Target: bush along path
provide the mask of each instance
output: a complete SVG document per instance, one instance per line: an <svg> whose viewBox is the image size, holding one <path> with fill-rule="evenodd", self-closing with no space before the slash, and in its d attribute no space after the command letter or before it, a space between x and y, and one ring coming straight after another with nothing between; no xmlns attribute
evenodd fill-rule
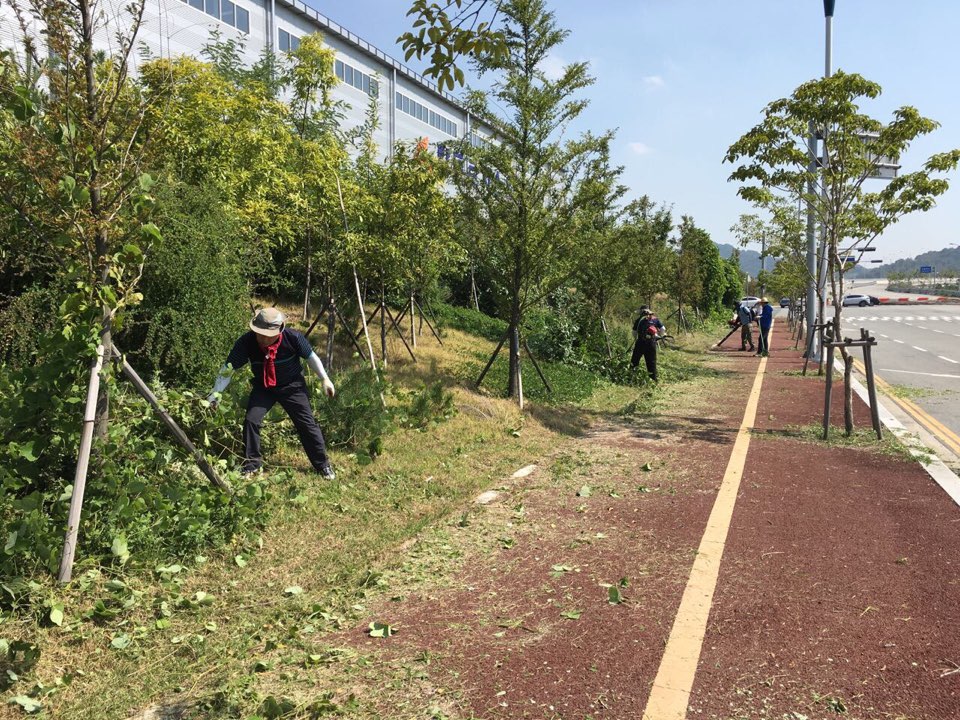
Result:
<svg viewBox="0 0 960 720"><path fill-rule="evenodd" d="M869 442L862 436L821 444L815 431L822 394L822 380L798 375L801 362L780 325L773 333L771 358L765 363L757 411L702 641L670 659L663 649L679 623L677 615L734 443L760 361L736 352L718 352L708 359L713 372L663 396L656 413L600 418L586 434L561 444L450 522L424 532L395 568L370 580L370 599L357 620L320 640L310 683L326 689L325 703L348 716L406 718L587 718L659 717L754 718L947 718L960 708L955 634L959 510L895 441ZM258 677L258 687L297 713L310 705L309 694L276 670ZM668 703L651 712L651 690L668 662L693 667L690 686L667 688Z"/></svg>

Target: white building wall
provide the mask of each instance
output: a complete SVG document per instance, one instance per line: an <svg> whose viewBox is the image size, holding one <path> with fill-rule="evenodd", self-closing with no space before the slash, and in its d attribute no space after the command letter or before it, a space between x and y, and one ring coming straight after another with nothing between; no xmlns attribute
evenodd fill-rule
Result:
<svg viewBox="0 0 960 720"><path fill-rule="evenodd" d="M249 13L249 32L244 32L213 15L220 13L222 0L148 0L141 30L138 36L135 63L141 59L141 45L148 56L169 58L184 55L199 57L203 47L211 41L213 31L219 31L222 40L235 40L243 47L242 58L246 65L254 64L270 45L279 52L279 33L281 29L298 38L316 32L321 33L326 44L335 51L337 59L354 69L377 79L379 128L374 136L382 157L387 157L395 141L415 142L426 136L432 145L453 140L451 128L441 129L396 107L397 92L456 125L456 137L465 137L468 130L467 114L454 98L390 56L297 0L226 0ZM101 26L97 36L97 46L106 50L115 48L117 31L129 28L130 19L124 8L128 0L101 0ZM352 128L363 123L370 98L370 93L341 82L334 90L333 97L348 106L343 127ZM19 48L21 34L17 21L7 2L0 4L0 47ZM482 132L489 137L489 129Z"/></svg>

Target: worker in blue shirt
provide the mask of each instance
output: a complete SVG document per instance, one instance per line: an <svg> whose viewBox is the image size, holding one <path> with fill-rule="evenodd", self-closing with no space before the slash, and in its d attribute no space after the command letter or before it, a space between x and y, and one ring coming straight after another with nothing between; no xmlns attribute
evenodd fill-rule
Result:
<svg viewBox="0 0 960 720"><path fill-rule="evenodd" d="M762 297L757 304L761 306L759 317L759 324L760 330L757 356L765 357L769 356L769 334L773 321L773 309L766 297Z"/></svg>

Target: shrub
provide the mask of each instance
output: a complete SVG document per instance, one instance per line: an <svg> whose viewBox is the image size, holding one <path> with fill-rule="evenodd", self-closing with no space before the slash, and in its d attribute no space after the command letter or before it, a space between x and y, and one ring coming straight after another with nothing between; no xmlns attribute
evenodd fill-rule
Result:
<svg viewBox="0 0 960 720"><path fill-rule="evenodd" d="M430 308L435 311L437 317L442 326L447 325L464 332L495 341L499 341L507 331L507 323L501 320L469 308L459 307L442 303L438 303Z"/></svg>
<svg viewBox="0 0 960 720"><path fill-rule="evenodd" d="M153 372L168 380L202 386L211 382L239 333L243 331L249 314L247 273L257 263L242 246L237 221L224 210L215 191L181 185L163 192L159 198L161 211L157 221L164 239L150 250L140 287L145 299L132 315L132 327L122 341L128 345L123 349L136 355L135 363L142 374Z"/></svg>
<svg viewBox="0 0 960 720"><path fill-rule="evenodd" d="M126 383L116 381L107 371L103 380L111 389L111 420L105 441L95 441L84 502L77 554L79 564L124 563L128 559L115 548L125 545L136 563L185 556L204 546L224 544L251 523L263 522L267 487L260 478L241 485L239 477L230 476L238 493L232 499L219 491L201 474L185 451L176 446L148 407ZM87 382L86 365L79 360L73 373L49 364L15 370L0 366L0 531L5 543L0 559L0 575L8 579L57 569L70 500ZM171 415L184 425L201 447L212 447L217 437L230 438L227 430L237 419L203 411L196 396L157 388L156 392ZM83 357L82 343L65 344L61 338L60 349L68 357ZM7 594L5 604L15 604L18 597Z"/></svg>

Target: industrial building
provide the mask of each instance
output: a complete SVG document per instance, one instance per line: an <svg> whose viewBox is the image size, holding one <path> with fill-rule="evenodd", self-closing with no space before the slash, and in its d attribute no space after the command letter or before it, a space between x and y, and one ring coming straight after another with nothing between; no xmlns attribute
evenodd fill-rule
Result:
<svg viewBox="0 0 960 720"><path fill-rule="evenodd" d="M475 144L489 137L491 131L472 118L455 97L399 61L298 0L147 0L143 24L137 39L144 52L154 57L198 56L215 32L224 40L234 40L242 47L245 64L252 65L268 50L281 54L297 48L302 37L319 32L336 54L335 72L342 82L334 89L334 99L343 101L347 109L344 125L346 130L363 123L371 97L378 99L379 127L374 139L384 158L397 141L415 141L426 136L432 145L467 137ZM124 10L125 0L106 0L97 6L102 13L98 44L107 49L114 43L117 30L130 24ZM20 34L17 20L5 1L0 8L0 43L5 48L15 47Z"/></svg>

